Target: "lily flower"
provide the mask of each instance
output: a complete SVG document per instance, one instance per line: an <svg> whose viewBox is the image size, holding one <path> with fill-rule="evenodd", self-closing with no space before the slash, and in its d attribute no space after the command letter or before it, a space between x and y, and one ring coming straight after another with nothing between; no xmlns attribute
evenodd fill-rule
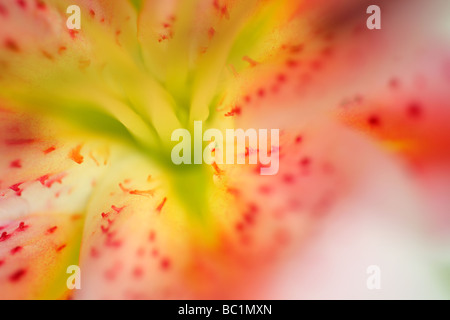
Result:
<svg viewBox="0 0 450 320"><path fill-rule="evenodd" d="M449 255L450 121L449 1L377 1L381 11L381 29L368 29L367 0L73 0L70 4L80 7L81 29L68 29L68 2L56 0L0 0L0 299L237 299L348 298L448 298ZM280 129L280 140L269 142L269 150L280 158L278 174L260 175L261 164L174 164L171 159L172 133L181 127L194 134L194 121L202 121L204 129ZM375 265L381 273L381 288L369 288L367 272ZM79 288L68 288L69 267L79 265ZM248 159L255 150L249 148L237 157Z"/></svg>

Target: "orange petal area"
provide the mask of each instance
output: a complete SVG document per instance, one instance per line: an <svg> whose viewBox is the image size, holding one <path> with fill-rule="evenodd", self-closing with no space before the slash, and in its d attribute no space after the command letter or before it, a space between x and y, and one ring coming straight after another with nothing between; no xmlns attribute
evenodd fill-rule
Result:
<svg viewBox="0 0 450 320"><path fill-rule="evenodd" d="M83 221L79 215L53 215L44 214L30 216L18 220L0 221L0 299L57 299L66 297L68 291L66 282L69 275L65 272L70 265L77 265L81 231Z"/></svg>

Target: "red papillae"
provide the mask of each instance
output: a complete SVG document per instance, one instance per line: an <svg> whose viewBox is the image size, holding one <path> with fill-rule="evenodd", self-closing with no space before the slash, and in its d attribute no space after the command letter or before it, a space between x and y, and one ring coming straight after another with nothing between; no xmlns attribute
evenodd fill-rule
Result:
<svg viewBox="0 0 450 320"><path fill-rule="evenodd" d="M4 40L4 46L9 50L16 53L19 53L21 50L17 42L13 39L9 39L11 38Z"/></svg>
<svg viewBox="0 0 450 320"><path fill-rule="evenodd" d="M17 246L10 250L11 255L14 255L22 251L23 249L23 247L21 246Z"/></svg>
<svg viewBox="0 0 450 320"><path fill-rule="evenodd" d="M27 271L26 269L20 269L18 270L12 274L11 274L9 278L10 282L11 282L15 283L19 281L26 275Z"/></svg>
<svg viewBox="0 0 450 320"><path fill-rule="evenodd" d="M57 252L60 252L66 248L68 246L65 244L58 246L56 249Z"/></svg>
<svg viewBox="0 0 450 320"><path fill-rule="evenodd" d="M20 222L19 226L17 227L16 231L21 232L26 230L30 227L23 222Z"/></svg>
<svg viewBox="0 0 450 320"><path fill-rule="evenodd" d="M81 154L80 152L82 147L82 145L80 145L75 148L69 153L69 158L78 164L82 164L84 160L84 158Z"/></svg>
<svg viewBox="0 0 450 320"><path fill-rule="evenodd" d="M10 163L10 167L13 168L22 168L22 164L20 159L16 159L18 160L15 160Z"/></svg>
<svg viewBox="0 0 450 320"><path fill-rule="evenodd" d="M0 236L0 242L2 242L7 240L12 236L6 232L2 232Z"/></svg>
<svg viewBox="0 0 450 320"><path fill-rule="evenodd" d="M160 213L167 200L167 196L166 198L165 196L161 203L157 206L156 210L159 214Z"/></svg>
<svg viewBox="0 0 450 320"><path fill-rule="evenodd" d="M165 271L169 270L171 266L171 262L170 259L166 258L162 258L161 261L161 268Z"/></svg>
<svg viewBox="0 0 450 320"><path fill-rule="evenodd" d="M112 209L116 212L119 213L126 207L124 206L122 207L118 207L114 205L112 205L111 208Z"/></svg>
<svg viewBox="0 0 450 320"><path fill-rule="evenodd" d="M16 0L17 5L22 9L26 9L27 7L27 2L24 0Z"/></svg>
<svg viewBox="0 0 450 320"><path fill-rule="evenodd" d="M56 226L54 226L52 227L47 230L47 234L52 234L59 228Z"/></svg>

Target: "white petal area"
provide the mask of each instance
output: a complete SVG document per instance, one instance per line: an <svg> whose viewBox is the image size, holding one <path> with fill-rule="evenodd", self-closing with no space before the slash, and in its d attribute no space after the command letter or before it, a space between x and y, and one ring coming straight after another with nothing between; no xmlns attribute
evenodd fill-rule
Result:
<svg viewBox="0 0 450 320"><path fill-rule="evenodd" d="M424 207L420 197L408 177L399 169L398 164L390 162L388 158L378 157L380 169L370 173L353 195L350 201L343 201L337 206L333 210L311 234L307 245L293 254L293 259L274 271L276 275L265 292L264 298L301 299L446 299L450 296L437 272L438 257L443 258L442 252L436 256L432 239L427 233L429 226L422 221ZM367 273L370 266L380 267L380 289L368 289L367 282L373 273Z"/></svg>

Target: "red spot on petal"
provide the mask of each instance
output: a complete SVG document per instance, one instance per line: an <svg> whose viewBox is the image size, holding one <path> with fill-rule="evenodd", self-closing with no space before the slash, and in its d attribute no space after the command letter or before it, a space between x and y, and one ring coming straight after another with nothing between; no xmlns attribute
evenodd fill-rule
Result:
<svg viewBox="0 0 450 320"><path fill-rule="evenodd" d="M396 78L392 78L389 82L389 87L393 89L398 89L400 85L400 81Z"/></svg>
<svg viewBox="0 0 450 320"><path fill-rule="evenodd" d="M21 250L22 252L23 247L21 246L18 246L14 247L14 248L10 250L11 255L13 255L19 253Z"/></svg>
<svg viewBox="0 0 450 320"><path fill-rule="evenodd" d="M0 236L0 242L1 242L5 241L11 237L11 235L6 232L3 232Z"/></svg>
<svg viewBox="0 0 450 320"><path fill-rule="evenodd" d="M27 224L26 226L24 222L20 222L20 223L17 229L15 230L19 232L20 232L24 231L30 227Z"/></svg>
<svg viewBox="0 0 450 320"><path fill-rule="evenodd" d="M222 175L223 173L223 172L218 166L215 161L214 163L213 161L212 166L214 168L216 176L217 175Z"/></svg>
<svg viewBox="0 0 450 320"><path fill-rule="evenodd" d="M62 245L56 248L56 252L59 252L66 248L67 245L65 244Z"/></svg>
<svg viewBox="0 0 450 320"><path fill-rule="evenodd" d="M228 21L229 17L229 14L228 9L226 5L225 5L223 6L222 7L220 11L221 15L221 16L226 18Z"/></svg>
<svg viewBox="0 0 450 320"><path fill-rule="evenodd" d="M17 282L21 280L25 275L26 273L26 269L19 269L11 275L10 274L9 280L12 282Z"/></svg>
<svg viewBox="0 0 450 320"><path fill-rule="evenodd" d="M101 212L101 215L103 219L107 219L109 215L109 213L107 213L103 212L102 214Z"/></svg>
<svg viewBox="0 0 450 320"><path fill-rule="evenodd" d="M54 183L57 183L62 184L62 180L65 176L67 174L63 173L53 178L48 180L45 184L45 185L47 188L51 188Z"/></svg>
<svg viewBox="0 0 450 320"><path fill-rule="evenodd" d="M109 227L110 226L106 227L102 225L100 226L102 233L108 233L109 231Z"/></svg>
<svg viewBox="0 0 450 320"><path fill-rule="evenodd" d="M119 185L120 189L124 192L129 192L130 189L126 188L123 184L124 183L119 183Z"/></svg>
<svg viewBox="0 0 450 320"><path fill-rule="evenodd" d="M305 157L300 160L300 165L304 167L308 167L310 165L311 161L311 159L309 157Z"/></svg>
<svg viewBox="0 0 450 320"><path fill-rule="evenodd" d="M68 49L64 46L60 46L62 47L59 47L58 52L59 55L61 55Z"/></svg>
<svg viewBox="0 0 450 320"><path fill-rule="evenodd" d="M229 187L227 190L227 192L236 197L240 196L240 191L236 188Z"/></svg>
<svg viewBox="0 0 450 320"><path fill-rule="evenodd" d="M17 43L12 39L9 38L5 40L4 43L5 48L11 51L16 53L20 52L20 49Z"/></svg>
<svg viewBox="0 0 450 320"><path fill-rule="evenodd" d="M78 164L82 164L84 159L84 158L80 153L82 146L83 145L80 145L73 149L72 149L70 153L69 154L69 158Z"/></svg>
<svg viewBox="0 0 450 320"><path fill-rule="evenodd" d="M368 124L373 127L377 127L381 125L381 121L379 117L375 115L370 116L367 120Z"/></svg>
<svg viewBox="0 0 450 320"><path fill-rule="evenodd" d="M47 234L52 234L56 231L58 227L56 226L54 226L52 227L47 230Z"/></svg>
<svg viewBox="0 0 450 320"><path fill-rule="evenodd" d="M111 208L118 213L119 213L126 207L124 206L120 208L113 205L112 204Z"/></svg>
<svg viewBox="0 0 450 320"><path fill-rule="evenodd" d="M212 26L208 31L208 36L210 40L214 37L215 33L215 30Z"/></svg>
<svg viewBox="0 0 450 320"><path fill-rule="evenodd" d="M116 30L116 34L115 32L116 38L116 44L119 46L121 46L119 39L119 37L121 34L121 30Z"/></svg>
<svg viewBox="0 0 450 320"><path fill-rule="evenodd" d="M289 59L286 62L286 66L293 69L294 68L296 68L299 64L299 62L295 60Z"/></svg>
<svg viewBox="0 0 450 320"><path fill-rule="evenodd" d="M282 83L286 82L287 78L285 74L279 74L277 77L277 81L281 83Z"/></svg>
<svg viewBox="0 0 450 320"><path fill-rule="evenodd" d="M35 0L36 5L37 9L41 10L45 10L46 8L46 3L45 5L44 1L40 0Z"/></svg>
<svg viewBox="0 0 450 320"><path fill-rule="evenodd" d="M171 261L167 258L162 258L161 260L161 264L160 264L162 269L166 271L166 270L170 269L171 263Z"/></svg>
<svg viewBox="0 0 450 320"><path fill-rule="evenodd" d="M167 200L167 197L164 197L164 198L161 203L160 203L156 209L157 212L160 213Z"/></svg>
<svg viewBox="0 0 450 320"><path fill-rule="evenodd" d="M417 118L421 117L422 113L422 108L420 104L415 102L413 103L412 103L407 107L407 111L408 115L412 118Z"/></svg>
<svg viewBox="0 0 450 320"><path fill-rule="evenodd" d="M256 214L259 210L257 205L255 204L249 204L249 212L253 214Z"/></svg>
<svg viewBox="0 0 450 320"><path fill-rule="evenodd" d="M18 183L11 186L8 188L16 192L17 195L20 196L22 192L22 188L21 190L20 185L22 185L22 181L21 183Z"/></svg>
<svg viewBox="0 0 450 320"><path fill-rule="evenodd" d="M80 214L74 214L71 216L71 220L73 221L80 220L83 216Z"/></svg>
<svg viewBox="0 0 450 320"><path fill-rule="evenodd" d="M118 248L122 245L122 241L118 240L114 240L110 238L112 237L108 237L105 242L105 245L108 247L114 248Z"/></svg>
<svg viewBox="0 0 450 320"><path fill-rule="evenodd" d="M251 225L255 222L255 218L254 215L249 214L245 214L247 215L244 215L244 219L247 224Z"/></svg>
<svg viewBox="0 0 450 320"><path fill-rule="evenodd" d="M303 51L304 47L303 45L295 45L290 47L290 52L295 54L296 53L301 53L299 52Z"/></svg>
<svg viewBox="0 0 450 320"><path fill-rule="evenodd" d="M152 242L154 242L156 238L156 234L155 231L150 231L149 237L149 241Z"/></svg>
<svg viewBox="0 0 450 320"><path fill-rule="evenodd" d="M17 5L22 9L26 9L27 5L28 4L24 1L26 0L16 0Z"/></svg>
<svg viewBox="0 0 450 320"><path fill-rule="evenodd" d="M230 112L229 112L225 114L223 114L227 117L231 116L240 115L241 113L241 107L239 106L234 107Z"/></svg>
<svg viewBox="0 0 450 320"><path fill-rule="evenodd" d="M53 61L54 59L53 55L52 55L48 52L44 50L42 52L43 56L49 60Z"/></svg>
<svg viewBox="0 0 450 320"><path fill-rule="evenodd" d="M261 186L259 189L260 192L264 194L268 194L272 191L271 187L267 186Z"/></svg>
<svg viewBox="0 0 450 320"><path fill-rule="evenodd" d="M78 31L73 29L69 29L68 31L70 36L72 39L76 39L76 35L78 34Z"/></svg>
<svg viewBox="0 0 450 320"><path fill-rule="evenodd" d="M19 159L15 160L10 163L10 168L22 168L21 160Z"/></svg>
<svg viewBox="0 0 450 320"><path fill-rule="evenodd" d="M295 181L295 179L293 175L288 174L283 176L283 181L288 184L293 184Z"/></svg>
<svg viewBox="0 0 450 320"><path fill-rule="evenodd" d="M48 154L56 150L56 147L52 146L48 148L43 151L45 153L43 154Z"/></svg>
<svg viewBox="0 0 450 320"><path fill-rule="evenodd" d="M138 279L142 277L144 273L143 269L141 267L137 267L135 268L134 268L133 272L133 276Z"/></svg>
<svg viewBox="0 0 450 320"><path fill-rule="evenodd" d="M38 179L39 182L43 185L45 185L45 182L49 179L49 175L45 175L39 178Z"/></svg>
<svg viewBox="0 0 450 320"><path fill-rule="evenodd" d="M99 257L99 253L97 249L93 247L92 246L90 253L91 257L93 258L97 258Z"/></svg>
<svg viewBox="0 0 450 320"><path fill-rule="evenodd" d="M253 67L254 67L258 65L258 63L249 57L248 56L244 56L242 59L242 60L248 62L252 68Z"/></svg>
<svg viewBox="0 0 450 320"><path fill-rule="evenodd" d="M152 198L154 194L154 190L132 190L128 192L130 193L129 194L134 195L147 196L151 196Z"/></svg>

